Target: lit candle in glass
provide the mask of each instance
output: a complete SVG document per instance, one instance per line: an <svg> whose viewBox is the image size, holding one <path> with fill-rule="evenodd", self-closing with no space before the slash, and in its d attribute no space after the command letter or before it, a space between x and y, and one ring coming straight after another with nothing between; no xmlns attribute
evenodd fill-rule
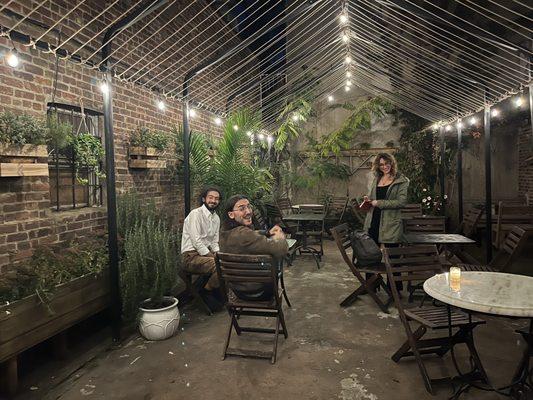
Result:
<svg viewBox="0 0 533 400"><path fill-rule="evenodd" d="M450 288L454 291L460 291L461 281L461 268L459 267L453 266L455 267L450 267L449 274L449 282Z"/></svg>

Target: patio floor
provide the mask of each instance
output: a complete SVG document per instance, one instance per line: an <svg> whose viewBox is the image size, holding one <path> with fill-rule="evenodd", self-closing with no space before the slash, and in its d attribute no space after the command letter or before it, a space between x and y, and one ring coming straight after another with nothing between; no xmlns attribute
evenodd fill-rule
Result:
<svg viewBox="0 0 533 400"><path fill-rule="evenodd" d="M58 379L58 373L49 366L39 372L41 381L32 381L29 375L23 382L20 399L129 399L341 399L345 400L410 399L447 399L452 393L449 386L439 386L435 397L425 391L416 363L408 359L396 364L389 357L406 338L395 309L389 315L382 313L365 295L349 308L343 309L338 304L353 288L354 278L341 259L333 242L327 240L322 268L318 271L311 257L299 256L292 267L286 271L286 285L293 308L284 307L290 338L280 337L277 363L272 366L268 360L228 358L223 362L220 357L228 321L227 312L220 312L209 318L194 306L184 307L180 333L164 342L148 342L136 335L126 340L121 347L100 352L79 369L71 371L68 377ZM526 326L526 321L489 317L487 324L476 329L476 343L487 371L497 385L509 382L523 348L514 330ZM427 358L430 376L454 375L450 357L446 356L443 361L433 357ZM464 399L496 399L501 397L474 389L460 397ZM257 342L252 334L242 334L241 343L268 349L271 341ZM50 379L63 380L57 386L50 385ZM462 359L462 364L466 370L466 361ZM464 353L459 346L458 353Z"/></svg>

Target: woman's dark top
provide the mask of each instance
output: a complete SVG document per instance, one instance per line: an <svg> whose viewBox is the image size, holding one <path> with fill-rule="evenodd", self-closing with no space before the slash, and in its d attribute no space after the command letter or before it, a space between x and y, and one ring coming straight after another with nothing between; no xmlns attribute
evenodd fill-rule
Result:
<svg viewBox="0 0 533 400"><path fill-rule="evenodd" d="M379 245L379 233L381 213L381 209L377 207L374 207L373 210L371 224L368 233L371 238ZM382 200L386 199L386 195L390 184L386 186L376 186L376 200Z"/></svg>

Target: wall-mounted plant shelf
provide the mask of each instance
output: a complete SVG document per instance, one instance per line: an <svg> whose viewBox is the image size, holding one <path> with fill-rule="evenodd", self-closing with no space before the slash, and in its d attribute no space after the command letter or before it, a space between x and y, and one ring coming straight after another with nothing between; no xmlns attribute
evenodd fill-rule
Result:
<svg viewBox="0 0 533 400"><path fill-rule="evenodd" d="M48 154L46 145L33 145L11 146L0 145L0 177L12 177L35 176L48 176L49 172L47 160Z"/></svg>
<svg viewBox="0 0 533 400"><path fill-rule="evenodd" d="M129 167L137 169L161 169L166 167L166 160L160 160L159 157L163 155L163 152L151 147L129 147Z"/></svg>

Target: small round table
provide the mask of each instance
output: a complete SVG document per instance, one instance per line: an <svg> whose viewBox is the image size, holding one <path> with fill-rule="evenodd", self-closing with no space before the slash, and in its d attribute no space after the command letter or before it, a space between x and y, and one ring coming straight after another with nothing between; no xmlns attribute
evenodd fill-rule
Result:
<svg viewBox="0 0 533 400"><path fill-rule="evenodd" d="M495 272L468 272L462 271L461 276L460 291L454 291L449 287L449 273L435 275L424 282L423 288L428 295L444 303L461 308L466 310L509 317L517 317L530 318L529 332L525 331L518 331L524 338L527 345L520 363L509 387L509 394L515 398L520 398L520 391L527 390L532 390L530 382L528 382L530 358L533 354L533 277Z"/></svg>

